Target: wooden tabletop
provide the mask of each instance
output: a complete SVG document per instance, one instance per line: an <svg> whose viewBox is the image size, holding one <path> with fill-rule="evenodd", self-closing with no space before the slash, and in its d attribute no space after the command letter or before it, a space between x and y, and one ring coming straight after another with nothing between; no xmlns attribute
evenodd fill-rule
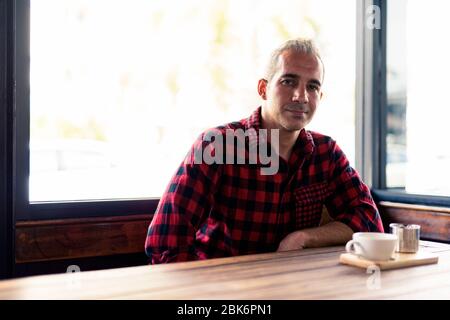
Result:
<svg viewBox="0 0 450 320"><path fill-rule="evenodd" d="M330 247L297 251L252 255L164 265L145 266L33 277L0 281L0 299L206 299L380 299L450 299L450 245L421 241L421 250L439 254L439 262L435 264L369 273L365 269L339 264L339 255L344 252L344 247Z"/></svg>

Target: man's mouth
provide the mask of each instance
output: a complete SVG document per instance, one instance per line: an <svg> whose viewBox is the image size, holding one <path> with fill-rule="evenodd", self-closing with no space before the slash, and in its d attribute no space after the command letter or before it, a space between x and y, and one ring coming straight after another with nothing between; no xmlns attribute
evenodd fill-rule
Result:
<svg viewBox="0 0 450 320"><path fill-rule="evenodd" d="M307 113L307 111L305 110L299 110L291 109L287 109L287 111L288 111L295 115L301 116Z"/></svg>

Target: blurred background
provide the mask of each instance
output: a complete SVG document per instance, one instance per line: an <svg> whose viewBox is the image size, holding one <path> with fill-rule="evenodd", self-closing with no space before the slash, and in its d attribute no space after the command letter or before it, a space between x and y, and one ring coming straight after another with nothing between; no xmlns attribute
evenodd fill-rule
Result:
<svg viewBox="0 0 450 320"><path fill-rule="evenodd" d="M310 37L316 40L321 50L326 69L323 101L309 129L333 136L354 165L355 141L355 66L356 2L323 0L306 1L286 0L281 1L231 0L208 1L194 0L183 1L105 0L41 0L31 2L31 148L30 201L47 201L159 197L195 138L205 129L246 117L260 104L256 89L257 80L262 76L270 52L285 40L297 37ZM387 187L417 194L450 196L450 169L450 148L444 138L450 136L450 128L447 124L450 107L447 102L445 77L450 69L450 46L439 31L445 23L450 4L443 0L431 0L432 5L417 1L400 0L388 2L387 33L387 93L388 99L386 173Z"/></svg>
<svg viewBox="0 0 450 320"><path fill-rule="evenodd" d="M41 0L31 2L31 84L30 202L47 201L140 198L159 197L195 139L204 129L247 117L261 104L257 92L257 80L262 77L269 53L287 39L298 37L313 37L320 47L326 68L323 101L309 129L333 136L353 163L355 139L355 69L356 1L316 0L312 1L228 0L211 1L187 0Z"/></svg>

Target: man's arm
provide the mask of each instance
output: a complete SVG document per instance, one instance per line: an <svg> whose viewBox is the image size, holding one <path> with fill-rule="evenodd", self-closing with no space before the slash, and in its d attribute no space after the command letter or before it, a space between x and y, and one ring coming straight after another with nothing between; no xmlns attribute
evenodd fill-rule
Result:
<svg viewBox="0 0 450 320"><path fill-rule="evenodd" d="M334 221L319 227L315 228L300 230L294 232L286 236L281 242L278 250L282 251L313 247L337 245L344 244L351 239L353 232L384 232L381 219L368 187L362 181L358 174L350 165L348 159L334 141L330 147L330 164L328 184L330 195L326 202L326 206L331 217Z"/></svg>
<svg viewBox="0 0 450 320"><path fill-rule="evenodd" d="M194 144L186 158L175 173L161 198L148 230L145 246L145 251L152 264L203 259L207 258L203 252L198 252L195 243L197 231L206 218L212 205L219 174L218 164L209 165L203 162L195 161L195 155L204 150L205 145L202 134Z"/></svg>
<svg viewBox="0 0 450 320"><path fill-rule="evenodd" d="M352 238L353 230L344 223L336 221L333 221L320 227L304 229L293 232L286 236L281 242L277 251L284 251L327 246L339 245L344 244Z"/></svg>
<svg viewBox="0 0 450 320"><path fill-rule="evenodd" d="M329 179L328 185L330 194L325 204L332 219L343 223L349 227L355 232L384 232L382 221L379 213L368 187L362 180L357 171L351 167L347 158L337 144L333 141L331 148Z"/></svg>

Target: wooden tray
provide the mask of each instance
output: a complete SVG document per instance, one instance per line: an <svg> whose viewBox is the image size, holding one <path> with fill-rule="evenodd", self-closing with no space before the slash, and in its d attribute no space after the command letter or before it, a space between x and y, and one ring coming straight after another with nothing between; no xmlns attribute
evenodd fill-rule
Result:
<svg viewBox="0 0 450 320"><path fill-rule="evenodd" d="M363 258L358 256L351 253L344 253L340 255L340 263L354 266L362 268L367 268L372 265L376 265L382 270L401 268L422 265L430 264L434 264L438 262L438 256L432 253L421 251L420 250L416 253L394 253L393 260L383 261L374 261Z"/></svg>

